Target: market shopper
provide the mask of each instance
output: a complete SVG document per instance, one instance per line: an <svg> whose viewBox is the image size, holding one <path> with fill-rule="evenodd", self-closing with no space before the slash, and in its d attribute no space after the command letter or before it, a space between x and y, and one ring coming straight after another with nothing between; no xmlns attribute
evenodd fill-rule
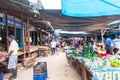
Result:
<svg viewBox="0 0 120 80"><path fill-rule="evenodd" d="M113 48L114 54L120 54L120 32L118 32L117 35L118 37L117 38L113 40Z"/></svg>
<svg viewBox="0 0 120 80"><path fill-rule="evenodd" d="M59 54L60 42L58 39L56 42L56 54L59 55Z"/></svg>
<svg viewBox="0 0 120 80"><path fill-rule="evenodd" d="M92 46L94 53L98 53L97 46L95 41L91 41L92 45Z"/></svg>
<svg viewBox="0 0 120 80"><path fill-rule="evenodd" d="M8 52L9 59L8 66L8 70L9 68L12 74L9 78L9 80L15 79L17 76L17 65L18 59L17 52L19 48L18 47L18 43L14 40L14 36L12 34L11 36L10 34L9 39L10 44Z"/></svg>
<svg viewBox="0 0 120 80"><path fill-rule="evenodd" d="M51 42L51 50L53 56L55 53L56 45L56 41L53 39Z"/></svg>
<svg viewBox="0 0 120 80"><path fill-rule="evenodd" d="M112 53L112 48L113 44L112 46L112 40L110 38L109 39L107 35L102 36L104 37L104 41L105 49L107 53Z"/></svg>

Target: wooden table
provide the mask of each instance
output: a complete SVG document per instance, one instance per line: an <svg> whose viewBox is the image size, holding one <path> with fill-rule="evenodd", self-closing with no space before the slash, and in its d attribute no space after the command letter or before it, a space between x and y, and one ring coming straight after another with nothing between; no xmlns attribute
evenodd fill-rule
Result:
<svg viewBox="0 0 120 80"><path fill-rule="evenodd" d="M89 71L91 70L84 65L86 64L84 64L74 57L72 58L73 62L72 60L73 64L70 65L74 67L74 68L81 77L82 80L92 80L93 75L92 71Z"/></svg>
<svg viewBox="0 0 120 80"><path fill-rule="evenodd" d="M50 54L50 48L45 46L40 46L39 45L38 50L46 53L43 55L48 56L46 55Z"/></svg>
<svg viewBox="0 0 120 80"><path fill-rule="evenodd" d="M4 59L6 60L0 62L0 71L3 72L9 72L7 68L8 58ZM18 61L19 63L23 63L25 61L26 62L27 61L26 58L24 60L24 53L25 55L29 52L26 51L24 52L19 52L18 55ZM38 48L39 47L35 46L31 49L30 50L30 55L34 54L35 53L39 54L38 53ZM7 54L7 51L2 52L1 50L0 53ZM30 60L32 59L35 59L35 57L31 57L33 56L29 57L32 58L28 60L32 61Z"/></svg>

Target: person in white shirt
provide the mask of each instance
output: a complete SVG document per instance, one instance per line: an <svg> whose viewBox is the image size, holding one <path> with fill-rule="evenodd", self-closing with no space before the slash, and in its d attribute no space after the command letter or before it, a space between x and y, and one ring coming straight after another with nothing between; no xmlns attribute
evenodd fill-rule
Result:
<svg viewBox="0 0 120 80"><path fill-rule="evenodd" d="M95 41L91 41L92 45L92 46L94 53L98 53L97 46L96 47L96 42Z"/></svg>
<svg viewBox="0 0 120 80"><path fill-rule="evenodd" d="M117 38L113 40L113 48L114 54L118 53L120 50L120 32L118 32L117 35L118 37ZM119 52L119 54L120 54L120 53Z"/></svg>
<svg viewBox="0 0 120 80"><path fill-rule="evenodd" d="M15 79L17 76L17 67L18 57L17 52L19 48L18 47L18 43L14 40L14 36L12 35L10 35L9 38L10 45L8 51L9 60L8 65L8 69L10 69L12 74L9 79L10 80Z"/></svg>
<svg viewBox="0 0 120 80"><path fill-rule="evenodd" d="M51 42L51 50L53 56L55 53L56 46L57 44L55 40L53 39Z"/></svg>

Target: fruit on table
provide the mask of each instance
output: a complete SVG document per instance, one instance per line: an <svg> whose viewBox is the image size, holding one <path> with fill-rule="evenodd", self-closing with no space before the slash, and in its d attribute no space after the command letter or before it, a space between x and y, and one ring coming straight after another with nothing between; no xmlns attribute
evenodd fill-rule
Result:
<svg viewBox="0 0 120 80"><path fill-rule="evenodd" d="M8 58L8 56L6 55L1 55L0 58Z"/></svg>
<svg viewBox="0 0 120 80"><path fill-rule="evenodd" d="M120 60L116 59L114 59L110 61L111 65L115 67L120 67Z"/></svg>
<svg viewBox="0 0 120 80"><path fill-rule="evenodd" d="M78 52L74 50L75 51L73 51L70 53L68 53L68 58L72 58L74 56L75 57L79 56L79 52Z"/></svg>

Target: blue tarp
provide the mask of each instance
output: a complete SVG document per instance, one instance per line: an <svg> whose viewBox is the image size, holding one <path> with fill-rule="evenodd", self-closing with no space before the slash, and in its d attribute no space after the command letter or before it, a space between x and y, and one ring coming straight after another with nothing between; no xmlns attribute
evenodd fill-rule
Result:
<svg viewBox="0 0 120 80"><path fill-rule="evenodd" d="M92 17L101 16L116 15L120 15L120 0L62 0L62 14L67 16L80 17Z"/></svg>

